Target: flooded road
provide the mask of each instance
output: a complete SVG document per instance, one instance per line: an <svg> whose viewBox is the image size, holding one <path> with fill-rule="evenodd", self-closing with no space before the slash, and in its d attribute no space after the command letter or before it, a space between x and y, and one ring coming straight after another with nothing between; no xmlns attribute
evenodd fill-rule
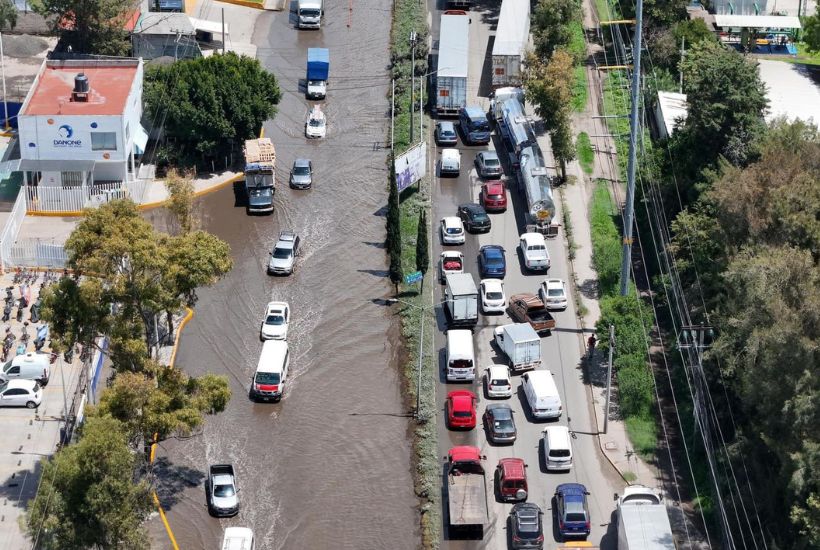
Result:
<svg viewBox="0 0 820 550"><path fill-rule="evenodd" d="M366 0L357 2L348 28L348 3L328 3L324 27L320 32L295 31L288 12L266 13L258 19L254 39L262 65L277 75L283 95L276 118L264 128L277 150L276 212L271 216L249 217L242 206L242 194L230 187L203 197L196 205L202 227L230 243L235 267L223 281L200 292L193 319L184 330L175 365L190 374L218 373L228 376L233 396L225 413L207 419L203 432L190 438L163 442L156 469L167 482L160 494L180 549L218 548L225 526L251 526L260 549L301 548L380 548L409 549L418 547L416 499L413 495L406 411L399 392L397 320L370 300L390 294L383 248L386 150L380 148L389 132L388 64L389 4ZM289 340L291 356L289 386L280 404L254 404L247 396L260 351L259 327L266 302L273 300L288 301L292 312ZM330 47L331 69L328 98L321 104L328 118L328 139L307 142L303 130L308 107L302 88L308 47ZM233 519L213 519L207 513L202 482L209 463L232 463L237 471L241 512ZM266 261L279 230L292 228L301 236L301 252L294 276L274 278L265 274ZM286 186L290 166L297 156L311 159L315 170L313 190L296 192ZM150 523L155 548L171 546L159 520ZM151 214L161 224L162 211Z"/></svg>

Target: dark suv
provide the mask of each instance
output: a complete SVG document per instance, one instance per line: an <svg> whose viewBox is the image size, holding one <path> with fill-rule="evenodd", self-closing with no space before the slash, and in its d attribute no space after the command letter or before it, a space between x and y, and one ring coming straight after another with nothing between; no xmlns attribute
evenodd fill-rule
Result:
<svg viewBox="0 0 820 550"><path fill-rule="evenodd" d="M465 143L472 145L484 145L489 144L491 137L490 125L485 112L480 107L474 106L468 106L461 109L459 116L459 124Z"/></svg>
<svg viewBox="0 0 820 550"><path fill-rule="evenodd" d="M517 504L513 507L509 517L512 543L511 547L516 550L521 549L531 549L542 550L544 541L542 521L542 510L535 504L526 502Z"/></svg>
<svg viewBox="0 0 820 550"><path fill-rule="evenodd" d="M491 228L491 221L485 210L480 204L475 203L459 204L458 211L458 215L461 219L467 231L472 232L489 232Z"/></svg>

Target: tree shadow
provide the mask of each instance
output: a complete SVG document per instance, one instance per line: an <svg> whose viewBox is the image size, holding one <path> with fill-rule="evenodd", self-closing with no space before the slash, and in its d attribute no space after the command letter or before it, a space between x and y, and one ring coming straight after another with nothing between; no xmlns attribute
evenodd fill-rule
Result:
<svg viewBox="0 0 820 550"><path fill-rule="evenodd" d="M12 476L5 479L0 487L0 499L20 508L26 508L28 502L36 496L42 472L42 463L38 460L34 465L33 470L21 468L10 475Z"/></svg>
<svg viewBox="0 0 820 550"><path fill-rule="evenodd" d="M600 288L597 279L586 279L578 284L578 289L581 294L585 297L592 300L598 300L600 297Z"/></svg>
<svg viewBox="0 0 820 550"><path fill-rule="evenodd" d="M380 278L385 278L389 276L389 270L380 269L382 270L374 269L358 269L357 271L362 273L366 273Z"/></svg>
<svg viewBox="0 0 820 550"><path fill-rule="evenodd" d="M152 471L155 478L155 490L163 508L167 511L179 502L185 489L202 486L207 476L205 472L181 465L172 464L167 457L159 457L154 461ZM205 492L203 488L203 500L205 497Z"/></svg>

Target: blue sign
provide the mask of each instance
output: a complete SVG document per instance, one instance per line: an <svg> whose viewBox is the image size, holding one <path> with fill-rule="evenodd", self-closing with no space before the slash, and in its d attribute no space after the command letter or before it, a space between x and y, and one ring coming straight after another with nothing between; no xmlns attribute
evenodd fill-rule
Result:
<svg viewBox="0 0 820 550"><path fill-rule="evenodd" d="M73 139L74 131L70 125L65 124L58 127L57 133L60 139L54 139L53 142L54 147L81 147L83 142L79 139Z"/></svg>
<svg viewBox="0 0 820 550"><path fill-rule="evenodd" d="M417 282L421 280L423 276L422 272L416 271L417 272L410 273L405 276L404 280L406 284L412 284Z"/></svg>

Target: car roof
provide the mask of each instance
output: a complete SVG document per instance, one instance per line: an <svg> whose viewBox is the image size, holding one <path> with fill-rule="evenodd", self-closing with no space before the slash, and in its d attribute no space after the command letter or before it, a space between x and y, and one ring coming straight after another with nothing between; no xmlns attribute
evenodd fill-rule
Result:
<svg viewBox="0 0 820 550"><path fill-rule="evenodd" d="M487 117L484 111L481 107L477 106L466 106L464 109L465 114L470 117Z"/></svg>
<svg viewBox="0 0 820 550"><path fill-rule="evenodd" d="M498 160L499 158L495 150L487 150L483 151L479 154L485 159L494 159Z"/></svg>
<svg viewBox="0 0 820 550"><path fill-rule="evenodd" d="M450 216L442 218L443 223L444 222L445 226L460 226L462 225L461 220L459 217L455 216Z"/></svg>
<svg viewBox="0 0 820 550"><path fill-rule="evenodd" d="M281 311L289 307L287 302L269 302L266 308L268 312Z"/></svg>
<svg viewBox="0 0 820 550"><path fill-rule="evenodd" d="M37 381L24 379L13 378L4 383L1 389L7 389L14 388L16 389L21 388L25 389L32 390L37 383Z"/></svg>
<svg viewBox="0 0 820 550"><path fill-rule="evenodd" d="M491 374L498 372L503 373L507 377L509 377L509 368L505 365L494 364L487 367ZM493 404L487 406L489 408L493 406Z"/></svg>
<svg viewBox="0 0 820 550"><path fill-rule="evenodd" d="M461 154L459 150L454 148L444 148L446 149L441 149L441 154L443 158L456 158L460 157L460 153Z"/></svg>
<svg viewBox="0 0 820 550"><path fill-rule="evenodd" d="M521 240L522 239L530 245L533 241L537 241L539 245L541 243L545 244L545 239L543 235L539 233L525 233L520 236Z"/></svg>
<svg viewBox="0 0 820 550"><path fill-rule="evenodd" d="M563 493L567 501L572 500L582 501L586 493L586 488L584 485L577 483L567 483L558 485L555 493Z"/></svg>
<svg viewBox="0 0 820 550"><path fill-rule="evenodd" d="M505 477L508 478L522 479L526 477L525 463L523 459L512 457L510 458L503 458L499 460L499 466L501 466Z"/></svg>
<svg viewBox="0 0 820 550"><path fill-rule="evenodd" d="M503 247L500 245L485 245L480 248L480 253L491 252L496 252L499 254L503 255L504 251Z"/></svg>
<svg viewBox="0 0 820 550"><path fill-rule="evenodd" d="M439 121L437 124L441 130L445 130L454 131L455 127L453 122L451 121Z"/></svg>
<svg viewBox="0 0 820 550"><path fill-rule="evenodd" d="M503 290L503 282L498 279L493 278L491 279L482 279L479 284L483 284L487 289L492 289L490 288L495 287L498 289Z"/></svg>
<svg viewBox="0 0 820 550"><path fill-rule="evenodd" d="M486 410L493 410L496 417L501 419L508 418L512 418L512 410L510 406L506 404L491 404L487 406Z"/></svg>
<svg viewBox="0 0 820 550"><path fill-rule="evenodd" d="M546 279L545 282L547 285L547 287L556 287L558 286L563 287L565 282L561 279Z"/></svg>
<svg viewBox="0 0 820 550"><path fill-rule="evenodd" d="M493 180L487 181L484 185L488 191L494 190L495 191L500 191L504 189L504 182L500 180Z"/></svg>
<svg viewBox="0 0 820 550"><path fill-rule="evenodd" d="M308 159L300 158L296 158L293 163L294 167L298 166L303 167L307 167L309 166L311 161Z"/></svg>
<svg viewBox="0 0 820 550"><path fill-rule="evenodd" d="M469 211L478 212L484 212L484 209L480 204L476 203L464 203L459 205L459 209L464 209Z"/></svg>

